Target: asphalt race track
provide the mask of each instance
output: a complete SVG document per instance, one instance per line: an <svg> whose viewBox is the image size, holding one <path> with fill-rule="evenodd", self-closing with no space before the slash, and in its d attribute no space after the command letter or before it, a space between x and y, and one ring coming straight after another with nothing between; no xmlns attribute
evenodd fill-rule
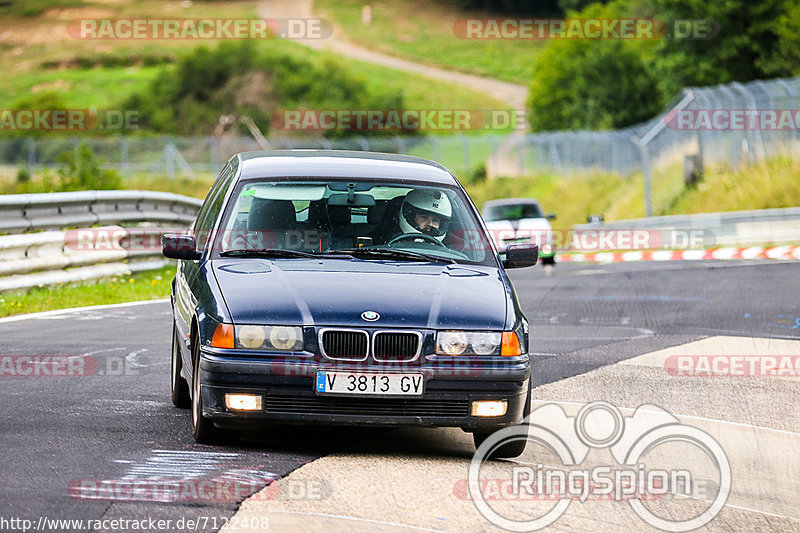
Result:
<svg viewBox="0 0 800 533"><path fill-rule="evenodd" d="M428 530L465 531L498 529L477 512L472 502L461 494L473 450L469 436L456 429L275 428L245 434L221 446L197 446L190 435L190 412L174 408L169 399L170 303L161 301L0 320L0 397L3 407L0 417L0 530L21 531L23 526L1 520L30 520L29 530L82 530L80 525L53 526L51 519L170 519L169 528L151 525L144 530L218 530L227 522L230 531L267 529L271 530L384 531ZM800 356L800 265L794 261L689 261L662 263L566 264L510 272L531 327L534 396L538 403L553 402L579 407L588 402L605 399L626 412L650 402L713 435L730 457L733 489L725 507L706 527L711 530L797 530L800 526L800 459L797 455L800 389L797 377L674 377L665 371L664 360L682 349L691 355L768 353ZM573 505L551 528L593 530L653 530L627 508L596 500ZM64 356L73 356L73 375L48 375L45 369ZM19 357L39 357L39 369L19 376ZM104 525L100 530L133 530Z"/></svg>

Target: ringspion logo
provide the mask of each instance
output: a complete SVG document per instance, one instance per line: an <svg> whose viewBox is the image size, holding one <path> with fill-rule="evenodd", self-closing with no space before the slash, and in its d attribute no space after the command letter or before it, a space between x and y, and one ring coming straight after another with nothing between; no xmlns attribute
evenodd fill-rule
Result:
<svg viewBox="0 0 800 533"><path fill-rule="evenodd" d="M556 403L547 403L530 413L527 424L504 428L492 434L479 447L470 464L468 474L468 493L479 512L494 525L512 531L536 531L551 525L561 517L570 505L592 500L626 502L638 517L655 528L675 532L691 531L709 523L722 510L729 496L732 480L730 463L724 450L712 436L698 428L681 423L676 417L653 405L639 406L631 416L625 417L618 408L608 402L596 401L584 405L575 416L569 416ZM493 450L520 440L537 445L538 451L547 453L547 464L514 461L498 463L490 460ZM518 507L493 506L492 502L508 500L531 502L526 518L520 519ZM592 466L586 464L590 452L607 449L613 460ZM664 499L664 506L648 507L642 502ZM709 480L699 475L713 474L711 494L705 488ZM703 506L687 507L687 501L699 501L701 488ZM551 500L557 503L543 508L532 503ZM681 496L665 502L667 495ZM666 504L681 506L670 510ZM665 463L660 453L670 458ZM657 468L668 463L671 468Z"/></svg>

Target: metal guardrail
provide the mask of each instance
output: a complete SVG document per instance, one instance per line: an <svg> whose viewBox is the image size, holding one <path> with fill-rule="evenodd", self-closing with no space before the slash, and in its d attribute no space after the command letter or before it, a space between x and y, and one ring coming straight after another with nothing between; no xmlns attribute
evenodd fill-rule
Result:
<svg viewBox="0 0 800 533"><path fill-rule="evenodd" d="M0 236L0 292L51 284L129 274L134 271L157 268L165 264L158 246L141 247L131 246L127 242L131 230L110 224L146 224L151 236L157 236L159 224L170 224L169 232L188 226L194 219L202 202L197 199L176 194L148 191L81 191L79 192L13 195L0 196L0 231L11 235ZM87 228L92 226L92 230L44 231L29 234L25 232L66 228Z"/></svg>
<svg viewBox="0 0 800 533"><path fill-rule="evenodd" d="M34 230L59 229L66 227L84 227L106 224L153 222L188 224L193 220L202 202L194 198L165 192L126 190L113 190L111 191L86 191L55 193L9 195L0 195L0 233L21 233Z"/></svg>
<svg viewBox="0 0 800 533"><path fill-rule="evenodd" d="M617 229L695 232L695 238L703 247L741 245L739 246L800 243L800 208L783 208L759 210L724 212L684 215L675 215L630 219L604 223L581 224L575 226L575 230L613 230Z"/></svg>

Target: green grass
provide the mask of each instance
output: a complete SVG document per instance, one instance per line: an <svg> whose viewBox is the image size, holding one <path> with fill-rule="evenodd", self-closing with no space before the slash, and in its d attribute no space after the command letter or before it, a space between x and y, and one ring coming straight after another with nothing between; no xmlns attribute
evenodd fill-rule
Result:
<svg viewBox="0 0 800 533"><path fill-rule="evenodd" d="M140 58L149 56L178 55L198 45L215 46L217 41L145 40L89 40L72 38L67 34L65 22L59 15L59 9L52 9L35 16L23 17L16 11L0 12L0 27L12 29L0 36L0 109L7 109L22 97L45 91L54 91L60 95L67 106L78 108L112 109L133 93L145 90L149 82L161 74L162 66L139 66L85 69L73 67L77 58L107 57ZM372 64L336 57L351 70L358 73L371 89L390 88L403 90L407 109L507 109L507 106L484 94L456 84L435 81L425 77ZM231 18L256 16L258 1L210 1L194 2L190 12L183 8L180 2L165 3L153 0L138 0L130 2L110 3L85 2L87 17L161 17L178 16L205 17L222 16ZM285 54L318 60L324 55L287 40L260 41L259 46L276 48ZM70 18L81 17L82 8L72 8ZM65 68L44 68L48 64L63 64ZM41 0L39 4L59 4L53 0Z"/></svg>
<svg viewBox="0 0 800 533"><path fill-rule="evenodd" d="M0 7L0 13L7 14L12 14L24 17L32 17L40 14L51 8L57 8L76 7L86 5L86 2L79 0L10 0Z"/></svg>
<svg viewBox="0 0 800 533"><path fill-rule="evenodd" d="M6 94L9 100L0 99L0 107L7 109L21 96L42 91L51 91L60 94L68 109L112 109L130 95L145 90L149 83L158 76L163 67L158 66L148 67L110 68L56 70L38 70L7 78L3 81L1 95Z"/></svg>
<svg viewBox="0 0 800 533"><path fill-rule="evenodd" d="M190 196L201 199L205 198L216 176L209 174L196 174L194 178L190 178L183 175L170 179L165 175L150 173L136 173L123 181L126 190L146 190L168 192ZM34 176L31 182L24 184L18 184L13 176L14 169L6 168L0 170L0 194L15 194L49 192L41 184L41 176Z"/></svg>
<svg viewBox="0 0 800 533"><path fill-rule="evenodd" d="M170 295L170 284L175 274L175 266L166 266L161 269L137 273L130 276L120 277L90 282L73 283L34 288L23 292L12 292L0 293L0 317L58 309L164 298Z"/></svg>
<svg viewBox="0 0 800 533"><path fill-rule="evenodd" d="M800 162L790 154L747 165L735 169L722 165L710 165L706 170L705 180L693 188L685 188L682 179L682 165L676 163L653 171L652 192L653 215L688 214L800 206ZM564 229L585 221L589 214L602 214L606 221L645 217L643 178L640 173L625 177L610 173L593 172L582 175L567 177L545 174L522 178L501 178L464 185L479 209L486 200L509 197L529 197L538 199L546 213L554 212L559 216L553 226Z"/></svg>
<svg viewBox="0 0 800 533"><path fill-rule="evenodd" d="M360 45L385 53L443 67L448 69L485 76L527 85L532 79L534 61L546 43L539 41L489 39L485 40L468 40L457 37L454 31L454 24L462 18L489 18L497 15L493 13L459 9L454 1L398 0L316 0L314 9L323 16L331 20L340 37L344 37ZM372 24L362 25L362 6L368 3L372 9Z"/></svg>

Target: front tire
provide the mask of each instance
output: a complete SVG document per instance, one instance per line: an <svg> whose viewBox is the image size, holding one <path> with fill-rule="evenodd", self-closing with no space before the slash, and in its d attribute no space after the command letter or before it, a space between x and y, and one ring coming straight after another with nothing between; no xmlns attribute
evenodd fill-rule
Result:
<svg viewBox="0 0 800 533"><path fill-rule="evenodd" d="M172 346L171 351L171 398L175 407L187 409L191 406L190 392L189 387L185 379L181 376L182 366L183 366L176 326L173 322Z"/></svg>
<svg viewBox="0 0 800 533"><path fill-rule="evenodd" d="M517 439L498 446L490 455L488 459L516 458L524 453L527 443L527 439ZM523 423L518 426L527 428L529 425L529 417L531 410L531 406L532 396L529 384L529 389L523 409ZM473 432L473 439L475 447L477 450L483 443L488 438L495 432L490 431L488 432Z"/></svg>
<svg viewBox="0 0 800 533"><path fill-rule="evenodd" d="M216 441L218 436L218 431L212 421L202 416L203 408L200 381L200 362L197 330L193 330L191 339L193 367L192 378L192 396L191 400L192 410L192 435L196 442L201 443L212 443Z"/></svg>

